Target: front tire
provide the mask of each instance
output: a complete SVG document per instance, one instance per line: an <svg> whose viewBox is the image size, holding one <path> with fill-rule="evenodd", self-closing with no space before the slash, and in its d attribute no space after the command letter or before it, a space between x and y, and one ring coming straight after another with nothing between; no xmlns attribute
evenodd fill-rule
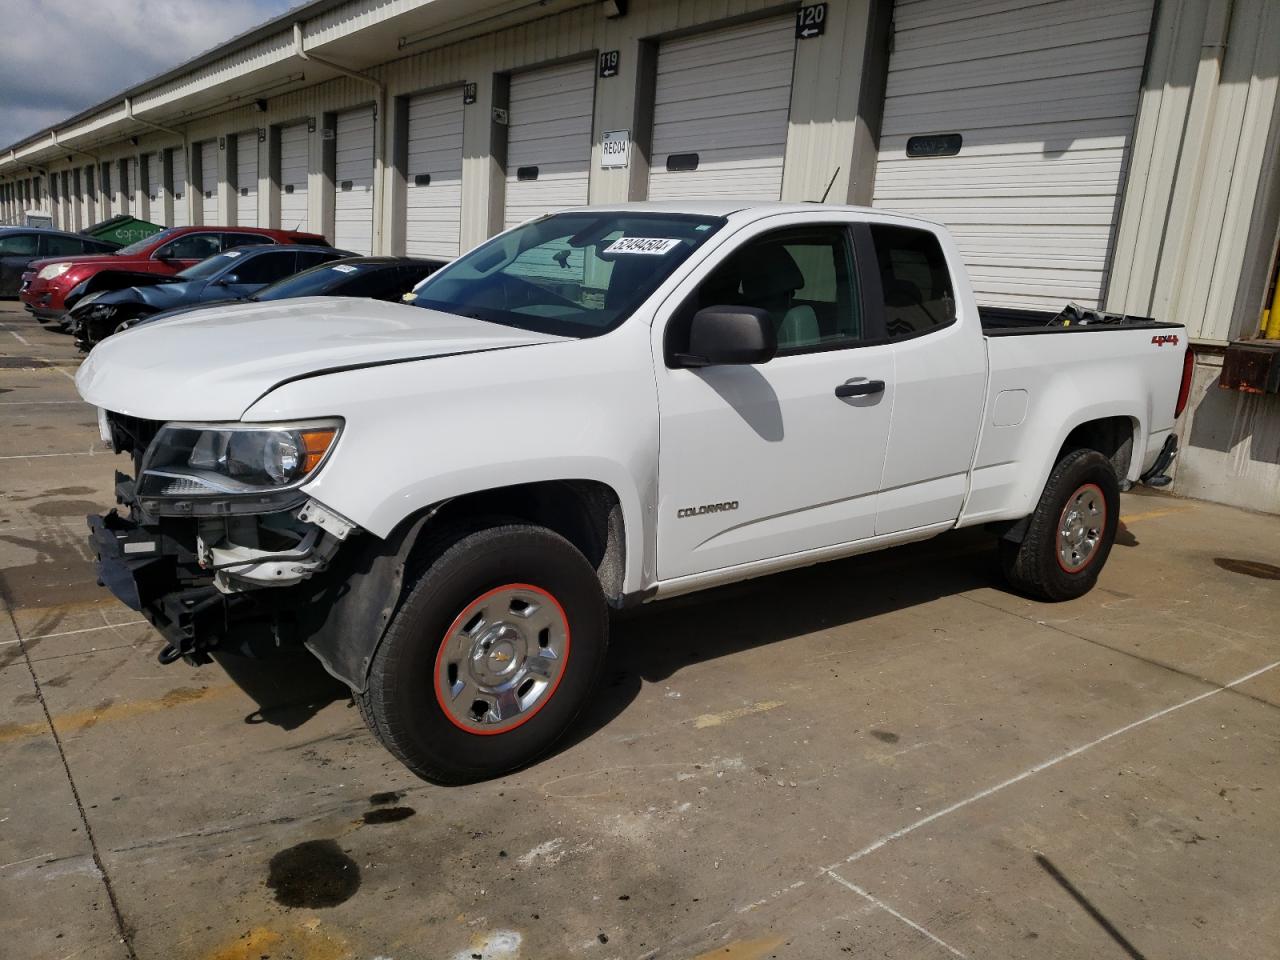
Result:
<svg viewBox="0 0 1280 960"><path fill-rule="evenodd" d="M509 524L455 535L436 546L436 555L413 585L374 656L365 693L356 695L363 715L382 743L415 774L434 783L457 784L495 777L545 755L576 717L589 697L603 665L608 633L607 607L594 570L577 548L552 531L531 525Z"/></svg>
<svg viewBox="0 0 1280 960"><path fill-rule="evenodd" d="M1064 455L1052 472L1021 542L1000 541L1001 561L1005 579L1016 590L1037 600L1060 601L1078 598L1093 588L1113 546L1119 522L1119 485L1111 460L1096 450L1078 449Z"/></svg>

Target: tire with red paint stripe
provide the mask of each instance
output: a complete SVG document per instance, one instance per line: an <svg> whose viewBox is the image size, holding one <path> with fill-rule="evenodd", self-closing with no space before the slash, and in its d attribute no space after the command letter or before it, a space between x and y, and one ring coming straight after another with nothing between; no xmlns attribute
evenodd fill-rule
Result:
<svg viewBox="0 0 1280 960"><path fill-rule="evenodd" d="M1039 600L1060 601L1080 597L1093 587L1109 555L1118 527L1120 490L1114 466L1107 456L1095 450L1077 449L1066 453L1054 468L1020 543L1002 540L1000 545L1003 573L1008 583L1021 593Z"/></svg>
<svg viewBox="0 0 1280 960"><path fill-rule="evenodd" d="M571 725L589 697L603 665L608 633L608 610L594 569L570 542L546 528L524 524L506 524L460 533L438 545L435 557L412 585L374 657L366 690L358 696L363 716L383 744L415 773L431 782L457 784L490 778L524 765L546 753Z"/></svg>

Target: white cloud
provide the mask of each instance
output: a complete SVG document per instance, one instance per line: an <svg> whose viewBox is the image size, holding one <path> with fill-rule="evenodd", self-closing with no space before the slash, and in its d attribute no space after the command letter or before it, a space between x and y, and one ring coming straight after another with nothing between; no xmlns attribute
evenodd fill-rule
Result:
<svg viewBox="0 0 1280 960"><path fill-rule="evenodd" d="M11 144L222 43L297 4L298 0L3 0L3 29L0 33L0 146Z"/></svg>

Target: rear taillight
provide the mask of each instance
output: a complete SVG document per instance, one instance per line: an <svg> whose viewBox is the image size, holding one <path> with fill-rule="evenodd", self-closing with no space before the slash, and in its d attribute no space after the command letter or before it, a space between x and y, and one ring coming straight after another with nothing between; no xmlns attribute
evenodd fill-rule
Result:
<svg viewBox="0 0 1280 960"><path fill-rule="evenodd" d="M1182 377L1175 409L1175 419L1181 416L1188 402L1194 369L1194 353L1189 343L1184 354Z"/></svg>

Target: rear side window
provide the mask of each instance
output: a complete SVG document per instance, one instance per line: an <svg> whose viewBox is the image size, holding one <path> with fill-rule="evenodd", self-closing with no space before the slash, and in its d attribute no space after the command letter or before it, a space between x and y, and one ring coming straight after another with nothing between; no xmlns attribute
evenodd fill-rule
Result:
<svg viewBox="0 0 1280 960"><path fill-rule="evenodd" d="M222 249L226 250L242 246L273 244L274 240L267 236L258 234L236 233L224 233L222 237Z"/></svg>
<svg viewBox="0 0 1280 960"><path fill-rule="evenodd" d="M891 341L925 334L951 324L956 316L952 282L943 253L935 235L928 231L886 224L870 224L885 303L886 334Z"/></svg>

